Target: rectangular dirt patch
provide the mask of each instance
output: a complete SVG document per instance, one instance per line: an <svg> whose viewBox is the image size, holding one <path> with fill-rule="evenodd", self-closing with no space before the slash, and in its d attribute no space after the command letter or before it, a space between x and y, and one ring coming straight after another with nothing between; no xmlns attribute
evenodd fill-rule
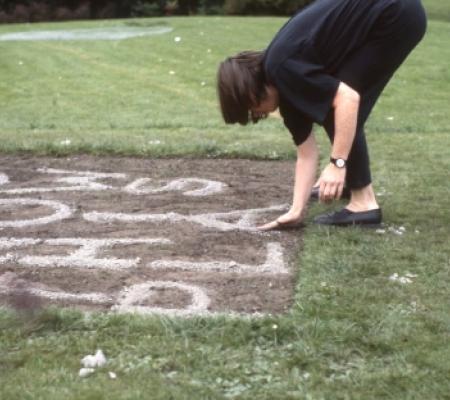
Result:
<svg viewBox="0 0 450 400"><path fill-rule="evenodd" d="M0 165L0 302L17 306L32 307L33 303L150 314L188 315L281 313L290 308L297 274L297 259L302 230L263 233L256 230L256 226L272 219L284 212L291 201L294 163L290 162L269 162L242 160L204 160L174 159L162 160L81 156L65 159L10 157L2 157Z"/></svg>

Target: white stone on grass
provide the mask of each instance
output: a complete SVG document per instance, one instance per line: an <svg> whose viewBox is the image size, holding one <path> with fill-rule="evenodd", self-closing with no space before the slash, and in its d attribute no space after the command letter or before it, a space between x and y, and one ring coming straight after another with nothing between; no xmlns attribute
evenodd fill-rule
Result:
<svg viewBox="0 0 450 400"><path fill-rule="evenodd" d="M107 360L102 350L98 349L94 355L88 355L84 357L81 361L81 364L86 368L95 368L104 366L107 362Z"/></svg>
<svg viewBox="0 0 450 400"><path fill-rule="evenodd" d="M109 371L108 374L109 378L113 380L117 378L117 374L115 372Z"/></svg>
<svg viewBox="0 0 450 400"><path fill-rule="evenodd" d="M95 372L95 369L91 368L81 368L79 371L79 377L83 378L87 377Z"/></svg>

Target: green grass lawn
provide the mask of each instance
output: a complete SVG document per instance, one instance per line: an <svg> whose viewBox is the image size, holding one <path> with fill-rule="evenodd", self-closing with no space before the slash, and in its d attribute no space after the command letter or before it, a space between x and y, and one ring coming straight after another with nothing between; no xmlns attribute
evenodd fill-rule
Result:
<svg viewBox="0 0 450 400"><path fill-rule="evenodd" d="M294 304L288 315L253 320L217 318L187 320L89 314L51 309L30 317L4 310L0 311L0 399L14 400L137 399L449 399L450 387L450 244L449 170L450 124L448 115L450 103L450 23L443 20L449 9L442 1L424 1L432 17L426 38L394 78L375 110L367 129L375 184L388 227L405 227L404 235L357 229L339 230L309 226L306 230L303 249L298 260L298 281ZM0 33L36 29L66 29L90 26L165 23L175 29L167 35L113 42L0 42L0 152L67 155L76 152L157 156L292 158L295 150L281 122L274 118L252 127L224 126L218 112L214 84L216 65L222 58L245 48L263 48L283 22L282 18L251 18L198 17L157 20L116 21L0 26ZM101 347L110 360L108 365L84 381L77 376L81 357ZM393 273L418 275L411 284L404 285L388 280ZM327 159L328 145L320 132L323 159ZM311 217L324 209L318 204L310 210ZM117 380L108 379L107 371L117 372Z"/></svg>

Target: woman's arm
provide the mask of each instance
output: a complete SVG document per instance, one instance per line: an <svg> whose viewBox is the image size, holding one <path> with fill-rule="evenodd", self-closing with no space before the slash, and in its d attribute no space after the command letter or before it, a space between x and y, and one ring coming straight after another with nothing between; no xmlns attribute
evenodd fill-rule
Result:
<svg viewBox="0 0 450 400"><path fill-rule="evenodd" d="M314 134L312 132L306 141L297 147L297 158L295 172L295 179L292 205L289 211L275 220L258 228L262 230L269 230L279 228L300 222L304 216L316 174L319 155L318 149Z"/></svg>
<svg viewBox="0 0 450 400"><path fill-rule="evenodd" d="M334 100L333 104L335 119L335 132L332 150L331 157L337 159L339 158L347 160L353 143L356 132L360 98L359 94L346 84L341 82ZM329 201L341 197L345 181L346 172L346 168L337 168L334 164L330 163L323 171L319 180L320 188L319 195L320 201Z"/></svg>

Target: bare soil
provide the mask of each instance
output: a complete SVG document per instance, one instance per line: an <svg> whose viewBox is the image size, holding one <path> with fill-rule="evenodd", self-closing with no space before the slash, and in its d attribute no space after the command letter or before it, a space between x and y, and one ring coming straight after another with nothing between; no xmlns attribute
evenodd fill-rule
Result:
<svg viewBox="0 0 450 400"><path fill-rule="evenodd" d="M50 246L45 244L11 249L0 248L0 257L13 256L10 260L0 262L0 277L7 272L15 274L7 293L0 288L0 303L20 304L16 297L23 294L23 287L35 287L51 291L76 294L89 293L102 293L111 296L112 300L101 305L84 300L53 300L45 297L39 300L40 304L55 304L90 310L109 310L122 290L126 287L150 281L163 281L184 283L202 288L211 300L207 310L212 312L250 314L255 313L282 313L289 309L292 302L295 284L298 273L298 253L301 247L301 230L261 233L240 230L222 231L187 222L119 222L95 223L84 220L83 215L93 211L139 215L173 213L192 215L269 207L274 205L287 204L292 200L293 162L205 159L156 159L79 156L68 158L49 158L1 156L0 161L0 172L8 176L9 182L0 186L0 199L32 198L59 201L74 210L72 217L53 223L0 229L0 238L29 238L40 239L73 238L107 239L116 238L167 238L172 244L116 246L102 250L97 258L139 259L138 265L132 268L112 269L27 265L19 260L27 256L67 255L78 249L73 246ZM282 246L284 259L290 273L285 274L266 274L255 271L236 272L231 268L218 271L182 270L175 268L150 269L147 265L156 260L183 261L202 263L217 261L257 266L264 263L267 255L267 244L276 242ZM169 191L135 196L124 191L124 187L139 178L151 178L154 185L160 187L172 180L182 178L198 178L224 182L227 186L223 192L205 196L185 196L182 191ZM41 171L48 168L65 170L127 174L122 178L101 178L94 181L111 186L107 191L56 191L15 194L4 191L21 188L51 188L72 186L66 183L57 183L57 179L81 174L50 174ZM159 288L151 298L143 299L139 305L172 309L182 309L190 303L190 294L173 288ZM0 221L21 220L45 216L54 211L42 206L0 205ZM282 211L271 211L261 215L259 223L266 222L279 215ZM14 285L21 289L14 292Z"/></svg>

